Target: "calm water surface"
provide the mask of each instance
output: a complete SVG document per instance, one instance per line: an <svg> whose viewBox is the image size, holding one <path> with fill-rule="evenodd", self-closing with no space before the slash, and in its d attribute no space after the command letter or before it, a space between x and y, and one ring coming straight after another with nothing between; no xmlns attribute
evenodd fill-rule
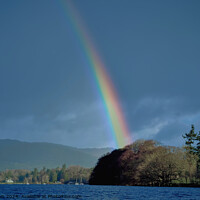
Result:
<svg viewBox="0 0 200 200"><path fill-rule="evenodd" d="M98 199L113 200L124 200L128 199L133 200L144 200L142 199L155 200L160 199L165 200L181 199L196 200L200 200L200 188L187 188L169 187L171 188L163 187L147 187L125 186L100 186L78 185L79 186L71 185L0 185L0 199L22 199L26 200L31 199L63 199L94 200Z"/></svg>

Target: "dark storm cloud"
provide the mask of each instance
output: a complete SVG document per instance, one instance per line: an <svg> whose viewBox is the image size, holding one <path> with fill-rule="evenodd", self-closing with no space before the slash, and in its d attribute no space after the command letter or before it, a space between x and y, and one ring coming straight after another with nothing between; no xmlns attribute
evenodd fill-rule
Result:
<svg viewBox="0 0 200 200"><path fill-rule="evenodd" d="M200 15L199 11L200 5L199 1L128 1L124 2L112 0L108 2L87 0L88 4L83 1L74 1L75 6L85 22L98 50L113 81L124 111L133 139L155 139L165 144L180 145L184 143L180 136L188 131L193 122L197 128L200 121L200 95L199 91L200 57L200 28L199 23ZM86 58L81 57L85 50L80 47L68 20L64 15L64 9L54 2L40 1L30 1L21 0L17 1L1 1L0 12L0 36L1 40L0 51L0 138L10 138L31 141L43 141L59 143L76 146L114 146L114 141L112 137L98 89Z"/></svg>
<svg viewBox="0 0 200 200"><path fill-rule="evenodd" d="M159 98L161 99L155 98L151 98L141 99L139 103L134 107L131 117L133 121L132 130L134 130L133 135L135 135L136 139L142 138L147 139L155 139L165 144L178 145L183 145L184 141L181 136L186 132L190 130L191 124L195 124L196 127L199 128L200 119L199 118L200 114L199 103L198 99L193 100L195 101L188 100L186 96L181 98L168 99Z"/></svg>

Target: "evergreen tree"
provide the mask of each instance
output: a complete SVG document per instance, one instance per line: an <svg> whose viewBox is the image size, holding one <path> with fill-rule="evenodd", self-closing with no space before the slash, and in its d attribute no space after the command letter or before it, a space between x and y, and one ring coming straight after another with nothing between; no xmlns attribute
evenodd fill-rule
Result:
<svg viewBox="0 0 200 200"><path fill-rule="evenodd" d="M200 130L196 137L197 144L196 145L196 153L198 156L200 161Z"/></svg>
<svg viewBox="0 0 200 200"><path fill-rule="evenodd" d="M196 155L198 156L197 169L197 178L200 178L200 130L196 137L197 144L196 145Z"/></svg>
<svg viewBox="0 0 200 200"><path fill-rule="evenodd" d="M36 168L34 168L34 171L32 173L33 176L32 181L35 183L37 183L38 179L38 169Z"/></svg>
<svg viewBox="0 0 200 200"><path fill-rule="evenodd" d="M194 131L194 125L191 125L191 129L189 133L185 133L185 135L183 135L183 138L187 141L185 142L186 146L186 150L190 151L189 152L189 153L194 154L196 154L196 147L194 146L195 144L195 140L197 139L197 135Z"/></svg>
<svg viewBox="0 0 200 200"><path fill-rule="evenodd" d="M55 183L57 180L57 174L55 170L51 170L50 175L50 182Z"/></svg>
<svg viewBox="0 0 200 200"><path fill-rule="evenodd" d="M183 137L185 140L186 138L186 143L185 141L186 146L186 150L188 150L188 152L196 157L196 170L197 168L196 178L200 179L200 131L198 134L194 132L194 125L192 125L191 128L190 132L185 134Z"/></svg>

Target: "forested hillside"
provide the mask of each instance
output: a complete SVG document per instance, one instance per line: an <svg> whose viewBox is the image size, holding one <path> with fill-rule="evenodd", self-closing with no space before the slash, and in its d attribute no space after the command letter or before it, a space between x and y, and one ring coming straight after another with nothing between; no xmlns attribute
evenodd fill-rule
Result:
<svg viewBox="0 0 200 200"><path fill-rule="evenodd" d="M104 148L96 149L98 148L82 149L57 144L47 143L35 143L23 142L15 140L0 140L0 170L11 169L25 169L32 170L35 168L41 169L45 166L47 168L55 168L64 164L66 164L67 167L73 165L78 165L84 167L94 167L99 157L108 152L113 150L110 148Z"/></svg>

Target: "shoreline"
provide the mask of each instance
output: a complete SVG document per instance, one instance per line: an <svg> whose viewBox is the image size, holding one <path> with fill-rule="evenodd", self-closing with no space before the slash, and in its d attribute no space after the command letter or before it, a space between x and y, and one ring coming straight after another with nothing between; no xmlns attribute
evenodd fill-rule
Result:
<svg viewBox="0 0 200 200"><path fill-rule="evenodd" d="M200 188L200 185L196 184L175 184L177 185L165 186L154 186L148 185L150 186L146 185L90 185L91 186L120 186L127 187L125 186L134 187L153 187L151 188L156 187L164 187L169 188L178 187L189 188L187 187L196 188ZM71 184L55 183L44 183L46 184L38 183L32 183L28 184L24 183L0 183L0 185L74 185L76 184ZM85 185L89 185L90 184L83 184Z"/></svg>

